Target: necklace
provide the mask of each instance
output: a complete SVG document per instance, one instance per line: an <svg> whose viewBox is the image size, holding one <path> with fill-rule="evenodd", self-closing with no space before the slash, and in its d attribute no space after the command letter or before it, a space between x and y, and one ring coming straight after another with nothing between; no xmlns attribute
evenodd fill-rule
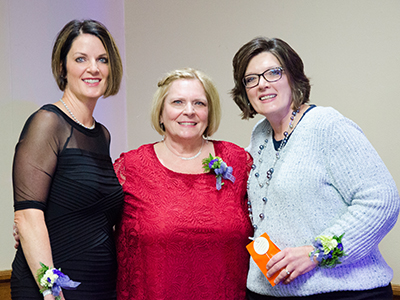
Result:
<svg viewBox="0 0 400 300"><path fill-rule="evenodd" d="M173 154L179 158L183 160L192 160L196 158L200 155L203 148L204 142L204 138L202 141L202 144L198 153L195 155L191 157L183 157L176 154L168 147L167 142L166 144L164 139L163 141L168 150Z"/></svg>
<svg viewBox="0 0 400 300"><path fill-rule="evenodd" d="M67 110L72 117L75 122L83 127L87 129L94 129L95 125L95 121L93 117L93 125L89 127L88 127L83 124L77 119L69 108L66 104L61 98L60 100L61 102Z"/></svg>
<svg viewBox="0 0 400 300"><path fill-rule="evenodd" d="M299 113L300 109L296 109L298 110L292 112L292 114L290 118L290 122L288 128L284 133L284 137L276 151L273 163L266 173L266 178L260 182L260 178L261 166L263 162L262 155L263 151L268 143L268 139L265 139L263 144L260 145L258 153L259 155L258 162L260 163L258 167L259 167L260 171L257 171L257 164L253 163L247 185L249 187L250 178L253 174L256 179L260 188L261 189L265 187L265 195L262 199L264 206L263 211L259 215L260 222L265 218L264 211L265 206L268 200L267 198L268 190L269 185L273 175L275 166L278 160L280 159L281 151L285 146L288 140L289 136L289 131L293 129L294 126L293 123L297 114ZM248 206L249 216L254 229L256 230L258 227L254 220L251 202L252 201L248 200ZM271 130L268 130L267 135L271 134Z"/></svg>

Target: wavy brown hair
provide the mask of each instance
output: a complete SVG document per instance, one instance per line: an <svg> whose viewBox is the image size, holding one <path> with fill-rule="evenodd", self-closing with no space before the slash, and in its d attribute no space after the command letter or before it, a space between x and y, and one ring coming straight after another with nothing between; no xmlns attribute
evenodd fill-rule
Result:
<svg viewBox="0 0 400 300"><path fill-rule="evenodd" d="M233 74L235 86L231 91L232 98L242 111L242 119L246 119L253 118L257 113L252 106L249 101L245 87L242 81L249 63L252 58L263 52L269 52L277 58L288 77L289 84L292 92L292 105L294 110L298 109L303 104L309 102L309 98L311 86L309 80L304 72L304 65L299 55L287 43L280 39L276 38L269 39L264 37L258 37L253 39L241 47L235 55L233 59Z"/></svg>

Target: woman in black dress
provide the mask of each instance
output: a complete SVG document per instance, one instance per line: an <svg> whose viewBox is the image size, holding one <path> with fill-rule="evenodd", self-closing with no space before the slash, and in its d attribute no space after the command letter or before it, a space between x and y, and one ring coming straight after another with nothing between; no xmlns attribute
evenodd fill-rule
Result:
<svg viewBox="0 0 400 300"><path fill-rule="evenodd" d="M43 299L37 279L36 273L42 264L60 269L73 280L81 283L76 290L64 290L61 299L116 299L115 282L117 265L113 233L113 227L119 216L123 201L123 193L115 174L109 153L110 135L107 129L101 124L95 121L92 115L97 101L101 96L105 98L118 92L122 76L122 62L117 48L111 35L104 25L94 20L72 20L61 30L54 45L52 57L52 71L59 87L64 92L61 99L55 103L45 105L29 117L23 129L15 151L13 170L15 222L19 232L20 242L12 267L11 289L12 299ZM53 300L55 295L49 294L44 297L45 300Z"/></svg>

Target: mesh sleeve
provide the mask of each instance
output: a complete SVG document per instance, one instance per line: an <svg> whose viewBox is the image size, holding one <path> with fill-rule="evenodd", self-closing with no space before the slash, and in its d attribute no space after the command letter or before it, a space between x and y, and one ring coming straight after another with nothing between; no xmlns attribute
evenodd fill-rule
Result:
<svg viewBox="0 0 400 300"><path fill-rule="evenodd" d="M51 184L53 175L56 169L57 161L58 145L57 130L59 122L57 115L51 112L43 110L39 110L28 119L23 129L18 143L15 150L12 175L13 179L14 207L16 210L35 207L33 208L44 209ZM23 203L26 201L32 201L28 203Z"/></svg>

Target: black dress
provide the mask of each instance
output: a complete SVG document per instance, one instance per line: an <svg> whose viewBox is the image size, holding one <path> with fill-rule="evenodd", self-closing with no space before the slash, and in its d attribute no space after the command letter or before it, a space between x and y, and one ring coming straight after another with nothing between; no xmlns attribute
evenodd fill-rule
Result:
<svg viewBox="0 0 400 300"><path fill-rule="evenodd" d="M15 210L31 208L43 210L50 238L54 267L59 268L73 280L82 283L75 291L62 290L66 299L116 299L116 276L117 268L113 229L120 215L123 201L123 192L115 174L109 153L110 135L106 128L98 122L92 131L77 124L54 105L44 105L27 120L16 147L13 168L14 206ZM43 299L26 261L21 247L19 247L12 265L11 291L12 299Z"/></svg>

